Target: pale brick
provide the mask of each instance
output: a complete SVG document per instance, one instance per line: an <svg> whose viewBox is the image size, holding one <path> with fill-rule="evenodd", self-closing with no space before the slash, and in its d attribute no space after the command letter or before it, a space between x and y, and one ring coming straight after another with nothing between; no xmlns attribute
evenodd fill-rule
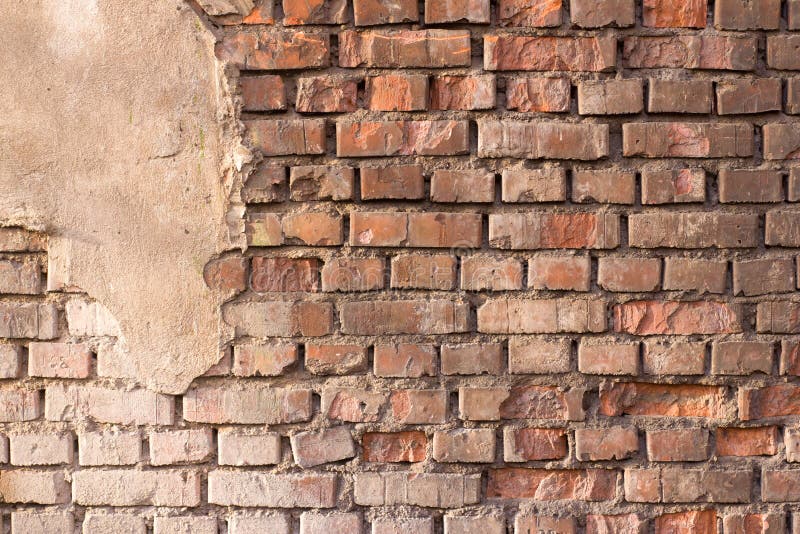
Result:
<svg viewBox="0 0 800 534"><path fill-rule="evenodd" d="M8 470L10 471L0 471L0 497L4 503L56 504L68 503L70 499L70 485L66 478L67 474L63 471Z"/></svg>
<svg viewBox="0 0 800 534"><path fill-rule="evenodd" d="M361 534L364 532L362 519L359 513L333 513L327 514L312 512L303 512L300 517L300 534L315 534L334 533Z"/></svg>
<svg viewBox="0 0 800 534"><path fill-rule="evenodd" d="M466 505L476 504L480 501L481 485L481 475L468 475L444 473L414 473L393 472L389 473L356 473L355 479L354 497L356 504L367 506L380 506L405 505L442 508L460 508Z"/></svg>
<svg viewBox="0 0 800 534"><path fill-rule="evenodd" d="M200 429L172 430L151 432L149 436L150 454L150 464L156 466L184 463L201 463L210 457L214 448L211 429Z"/></svg>
<svg viewBox="0 0 800 534"><path fill-rule="evenodd" d="M144 517L122 513L101 513L93 512L87 512L83 522L82 529L83 534L147 534L147 529Z"/></svg>
<svg viewBox="0 0 800 534"><path fill-rule="evenodd" d="M285 515L247 515L238 513L231 516L228 520L228 534L292 534L290 518Z"/></svg>
<svg viewBox="0 0 800 534"><path fill-rule="evenodd" d="M11 513L11 534L74 534L75 530L75 521L72 512L44 512L38 511L16 511Z"/></svg>
<svg viewBox="0 0 800 534"><path fill-rule="evenodd" d="M334 474L270 474L261 472L245 471L215 470L208 474L208 503L227 506L283 508L333 508L336 504L338 476Z"/></svg>
<svg viewBox="0 0 800 534"><path fill-rule="evenodd" d="M312 467L323 464L351 458L356 455L355 444L349 428L344 426L335 427L316 431L301 432L290 437L291 445L295 463L304 468Z"/></svg>
<svg viewBox="0 0 800 534"><path fill-rule="evenodd" d="M142 460L142 437L139 431L104 430L91 432L79 433L78 438L79 464L83 466L124 465L134 465Z"/></svg>
<svg viewBox="0 0 800 534"><path fill-rule="evenodd" d="M138 471L120 469L112 470L102 470L90 469L73 472L73 499L75 503L86 506L152 506L195 507L201 503L201 481L199 473L193 471L179 470Z"/></svg>
<svg viewBox="0 0 800 534"><path fill-rule="evenodd" d="M183 396L183 416L186 421L217 424L278 424L305 421L310 419L312 410L310 389L285 389L262 386L243 388L203 386L191 389Z"/></svg>
<svg viewBox="0 0 800 534"><path fill-rule="evenodd" d="M248 466L253 465L270 465L280 463L282 457L281 452L281 439L280 434L273 432L263 432L255 434L249 434L236 429L220 429L218 433L218 465Z"/></svg>
<svg viewBox="0 0 800 534"><path fill-rule="evenodd" d="M494 429L458 429L449 431L439 431L434 434L433 445L433 457L437 462L451 463L455 462L476 463L493 463L495 458L496 440Z"/></svg>
<svg viewBox="0 0 800 534"><path fill-rule="evenodd" d="M28 369L29 375L34 376L53 378L68 378L79 379L88 377L91 370L92 354L87 344L31 342L28 348Z"/></svg>
<svg viewBox="0 0 800 534"><path fill-rule="evenodd" d="M73 436L69 433L52 434L48 433L27 433L25 434L13 434L9 436L10 446L10 456L11 464L22 466L71 464L73 459Z"/></svg>
<svg viewBox="0 0 800 534"><path fill-rule="evenodd" d="M73 386L51 385L45 390L45 419L52 421L75 421L92 420L97 422L123 424L147 424L170 425L174 423L175 413L174 397L155 393L144 389L122 390L98 386Z"/></svg>
<svg viewBox="0 0 800 534"><path fill-rule="evenodd" d="M216 518L204 516L156 516L153 522L154 530L154 534L217 534L218 530Z"/></svg>

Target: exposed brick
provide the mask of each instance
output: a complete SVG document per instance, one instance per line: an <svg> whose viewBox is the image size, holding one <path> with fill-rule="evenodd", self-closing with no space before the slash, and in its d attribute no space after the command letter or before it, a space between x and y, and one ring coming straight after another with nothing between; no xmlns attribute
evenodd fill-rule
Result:
<svg viewBox="0 0 800 534"><path fill-rule="evenodd" d="M742 114L762 113L770 111L780 111L782 107L782 97L781 80L777 78L763 78L761 79L738 79L718 82L716 86L717 98L717 111L719 115Z"/></svg>
<svg viewBox="0 0 800 534"><path fill-rule="evenodd" d="M598 285L609 291L624 292L642 292L657 291L661 284L661 260L656 258L601 257L598 263Z"/></svg>
<svg viewBox="0 0 800 534"><path fill-rule="evenodd" d="M477 170L435 170L431 179L431 200L435 202L458 203L484 203L493 202L495 198L495 177L494 173L483 171Z"/></svg>
<svg viewBox="0 0 800 534"><path fill-rule="evenodd" d="M195 534L218 534L218 528L216 517L202 516L157 516L153 518L154 530L154 534L184 534L188 533Z"/></svg>
<svg viewBox="0 0 800 534"><path fill-rule="evenodd" d="M747 36L699 35L683 35L681 36L638 36L626 37L623 42L623 64L628 68L672 68L728 70L747 71L756 69L757 38ZM667 0L660 0L664 5L668 5Z"/></svg>
<svg viewBox="0 0 800 534"><path fill-rule="evenodd" d="M566 171L561 168L547 168L545 169L504 169L502 173L502 202L557 202L566 200Z"/></svg>
<svg viewBox="0 0 800 534"><path fill-rule="evenodd" d="M766 215L766 222L765 245L772 246L795 247L800 246L800 214L789 211L769 211Z"/></svg>
<svg viewBox="0 0 800 534"><path fill-rule="evenodd" d="M800 303L787 301L777 301L773 302L762 302L757 305L757 309L756 332L768 332L788 334L793 334L800 333Z"/></svg>
<svg viewBox="0 0 800 534"><path fill-rule="evenodd" d="M362 438L362 457L365 462L420 462L425 460L428 440L424 432L415 431L389 433L379 432L369 432L364 434Z"/></svg>
<svg viewBox="0 0 800 534"><path fill-rule="evenodd" d="M551 78L519 77L506 80L506 109L522 112L568 112L570 107L570 81L566 78Z"/></svg>
<svg viewBox="0 0 800 534"><path fill-rule="evenodd" d="M306 421L311 418L312 406L311 391L306 389L286 389L264 386L244 388L203 386L190 389L183 397L183 416L186 421L217 424L277 424Z"/></svg>
<svg viewBox="0 0 800 534"><path fill-rule="evenodd" d="M582 401L584 390L579 387L565 392L554 386L542 386L533 385L510 388L472 388L464 387L459 389L459 405L460 417L465 420L486 421L505 419L533 419L578 420L583 419Z"/></svg>
<svg viewBox="0 0 800 534"><path fill-rule="evenodd" d="M280 463L282 456L280 434L273 432L261 432L250 434L234 429L221 429L218 434L218 461L219 465L250 466L271 465Z"/></svg>
<svg viewBox="0 0 800 534"><path fill-rule="evenodd" d="M647 444L647 453L649 461L664 462L694 462L706 460L708 456L709 433L706 429L698 428L687 428L683 429L648 430L646 434Z"/></svg>
<svg viewBox="0 0 800 534"><path fill-rule="evenodd" d="M290 437L292 451L295 462L301 467L308 468L323 464L351 458L356 456L355 444L349 428L344 426L337 426L321 430L301 432Z"/></svg>
<svg viewBox="0 0 800 534"><path fill-rule="evenodd" d="M330 508L335 507L338 476L334 474L274 474L252 471L213 470L208 473L208 503L226 506L262 507L277 508Z"/></svg>
<svg viewBox="0 0 800 534"><path fill-rule="evenodd" d="M529 260L528 282L531 288L536 289L586 291L590 290L591 264L589 256L573 256L537 255Z"/></svg>
<svg viewBox="0 0 800 534"><path fill-rule="evenodd" d="M262 76L253 76L240 78L240 89L242 94L243 104L243 110L248 111L270 111L285 110L287 106L284 81L280 75L264 75Z"/></svg>
<svg viewBox="0 0 800 534"><path fill-rule="evenodd" d="M422 376L434 376L436 372L437 352L435 346L426 344L406 343L400 343L395 345L389 345L375 344L374 349L374 375L384 377L411 378L418 378Z"/></svg>
<svg viewBox="0 0 800 534"><path fill-rule="evenodd" d="M720 29L735 30L779 29L781 15L781 0L758 0L754 1L742 0L721 0L714 3L714 26Z"/></svg>
<svg viewBox="0 0 800 534"><path fill-rule="evenodd" d="M21 346L15 345L4 344L0 346L0 378L17 378L20 376L22 369L22 363L23 355Z"/></svg>
<svg viewBox="0 0 800 534"><path fill-rule="evenodd" d="M504 517L485 515L483 516L444 516L444 534L504 534L506 531Z"/></svg>
<svg viewBox="0 0 800 534"><path fill-rule="evenodd" d="M796 376L800 375L800 344L793 340L782 340L781 343L780 368L780 374L785 375L792 375Z"/></svg>
<svg viewBox="0 0 800 534"><path fill-rule="evenodd" d="M445 422L447 418L447 391L435 389L431 390L396 390L392 391L390 400L392 416L396 422L406 424L440 424Z"/></svg>
<svg viewBox="0 0 800 534"><path fill-rule="evenodd" d="M448 431L438 431L434 434L433 445L433 458L437 461L445 463L459 462L472 463L491 463L495 461L496 438L494 430L490 429L459 429Z"/></svg>
<svg viewBox="0 0 800 534"><path fill-rule="evenodd" d="M425 24L433 24L457 22L490 23L490 11L489 0L425 0Z"/></svg>
<svg viewBox="0 0 800 534"><path fill-rule="evenodd" d="M265 156L297 155L312 154L324 154L326 149L325 124L325 119L256 119L244 121L247 130L245 138L248 143L259 150Z"/></svg>
<svg viewBox="0 0 800 534"><path fill-rule="evenodd" d="M470 66L470 32L465 30L451 30L433 29L431 30L382 30L360 31L345 30L339 33L339 66L347 68L368 67L393 68L432 68Z"/></svg>
<svg viewBox="0 0 800 534"><path fill-rule="evenodd" d="M741 307L737 304L709 301L631 301L626 303L615 305L613 309L615 331L639 335L668 334L701 334L736 333L742 331Z"/></svg>
<svg viewBox="0 0 800 534"><path fill-rule="evenodd" d="M298 355L297 346L292 343L271 343L267 344L250 344L234 346L232 371L233 375L245 377L254 376L275 376L283 374L287 368L296 363Z"/></svg>
<svg viewBox="0 0 800 534"><path fill-rule="evenodd" d="M392 199L421 199L424 195L424 180L421 165L399 165L388 167L366 167L362 166L360 170L361 187L361 196L363 200Z"/></svg>
<svg viewBox="0 0 800 534"><path fill-rule="evenodd" d="M350 112L357 110L357 82L353 79L323 76L301 78L297 79L297 94L295 108L297 112L318 113Z"/></svg>
<svg viewBox="0 0 800 534"><path fill-rule="evenodd" d="M679 0L675 1L663 0L643 0L643 26L666 28L687 27L702 28L706 26L707 4L706 0Z"/></svg>
<svg viewBox="0 0 800 534"><path fill-rule="evenodd" d="M245 229L248 245L253 246L277 246L283 243L283 237L281 227L281 221L278 215L269 213L248 213Z"/></svg>
<svg viewBox="0 0 800 534"><path fill-rule="evenodd" d="M746 428L728 427L719 427L716 432L716 455L722 457L772 455L776 454L779 435L777 427L750 427Z"/></svg>
<svg viewBox="0 0 800 534"><path fill-rule="evenodd" d="M786 101L785 111L789 114L796 114L800 113L800 79L796 78L790 78L787 80Z"/></svg>
<svg viewBox="0 0 800 534"><path fill-rule="evenodd" d="M643 363L643 373L650 375L699 375L704 374L706 345L702 342L675 342L667 343L649 340L644 342Z"/></svg>
<svg viewBox="0 0 800 534"><path fill-rule="evenodd" d="M642 182L642 204L659 204L704 202L706 197L706 178L704 169L691 169L687 168L673 171L643 171L641 176Z"/></svg>
<svg viewBox="0 0 800 534"><path fill-rule="evenodd" d="M277 258L258 256L252 258L250 284L251 288L257 292L293 292L297 291L312 292L319 290L319 261L314 258L295 259L291 258Z"/></svg>
<svg viewBox="0 0 800 534"><path fill-rule="evenodd" d="M800 414L800 387L793 384L779 384L757 388L740 388L738 392L739 418L743 421L772 417L777 417Z"/></svg>
<svg viewBox="0 0 800 534"><path fill-rule="evenodd" d="M310 373L320 375L342 375L365 370L367 363L367 348L359 345L329 344L320 345L307 343L305 349L305 367Z"/></svg>
<svg viewBox="0 0 800 534"><path fill-rule="evenodd" d="M250 515L235 513L228 518L228 530L229 534L259 534L265 532L277 534L291 534L291 519L285 515L281 514L277 515Z"/></svg>
<svg viewBox="0 0 800 534"><path fill-rule="evenodd" d="M384 275L385 267L383 258L354 258L344 257L332 259L326 262L321 271L321 277L322 291L329 292L341 291L345 292L358 291L370 291L384 288Z"/></svg>
<svg viewBox="0 0 800 534"><path fill-rule="evenodd" d="M314 534L326 532L346 532L354 534L361 534L364 532L362 526L362 519L360 513L335 513L325 514L314 512L303 512L300 517L300 534Z"/></svg>
<svg viewBox="0 0 800 534"><path fill-rule="evenodd" d="M733 294L756 295L790 292L795 289L795 263L793 259L773 258L775 259L764 259L733 262Z"/></svg>
<svg viewBox="0 0 800 534"><path fill-rule="evenodd" d="M142 460L142 437L139 431L129 431L110 430L78 433L79 465L84 466L123 465L134 465Z"/></svg>
<svg viewBox="0 0 800 534"><path fill-rule="evenodd" d="M639 450L638 435L635 427L620 427L615 427L591 429L587 428L576 429L575 433L576 453L576 458L581 461L595 461L620 460L632 457Z"/></svg>
<svg viewBox="0 0 800 534"><path fill-rule="evenodd" d="M800 36L789 34L771 35L767 37L767 64L770 68L778 70L796 70L800 69L800 61L797 56L796 51L797 47L800 46Z"/></svg>
<svg viewBox="0 0 800 534"><path fill-rule="evenodd" d="M682 512L666 513L655 518L655 530L656 534L668 534L682 532L691 532L694 534L716 534L717 530L717 518L715 510L709 509L707 510L693 510Z"/></svg>
<svg viewBox="0 0 800 534"><path fill-rule="evenodd" d="M800 488L797 483L800 482L800 470L778 470L766 468L762 471L761 486L761 497L764 502L795 502L800 501Z"/></svg>
<svg viewBox="0 0 800 534"><path fill-rule="evenodd" d="M586 170L581 170L573 172L572 195L573 202L593 202L619 204L631 204L635 203L636 178L635 173L622 171Z"/></svg>
<svg viewBox="0 0 800 534"><path fill-rule="evenodd" d="M32 295L40 293L42 290L41 269L38 263L30 261L0 260L0 294L9 294Z"/></svg>
<svg viewBox="0 0 800 534"><path fill-rule="evenodd" d="M44 512L38 511L23 511L11 513L11 532L15 533L48 534L72 534L75 530L75 520L72 512L56 512L50 513Z"/></svg>
<svg viewBox="0 0 800 534"><path fill-rule="evenodd" d="M47 250L47 238L44 234L22 228L14 227L2 227L0 230L0 251L7 252L23 252L30 251L34 252Z"/></svg>
<svg viewBox="0 0 800 534"><path fill-rule="evenodd" d="M174 408L174 397L156 393L145 389L122 390L98 385L68 385L50 384L45 391L45 418L50 421L79 421L88 420L104 423L128 424L142 425L146 424L165 425L172 425L175 419Z"/></svg>
<svg viewBox="0 0 800 534"><path fill-rule="evenodd" d="M428 101L428 75L413 75L387 74L378 76L371 76L366 79L365 101L368 108L375 111L414 111L427 109Z"/></svg>
<svg viewBox="0 0 800 534"><path fill-rule="evenodd" d="M625 79L620 80L586 81L578 83L578 110L581 115L611 115L640 113L644 109L643 98L643 88L641 79Z"/></svg>
<svg viewBox="0 0 800 534"><path fill-rule="evenodd" d="M136 515L120 513L102 513L88 512L83 521L82 530L83 534L113 534L119 532L123 532L127 534L146 534L147 530L145 519ZM73 528L73 521L68 522L70 532Z"/></svg>
<svg viewBox="0 0 800 534"><path fill-rule="evenodd" d="M509 372L513 374L551 374L568 372L571 368L571 348L569 340L541 340L537 338L515 337L509 339L508 346Z"/></svg>
<svg viewBox="0 0 800 534"><path fill-rule="evenodd" d="M282 0L284 15L284 25L327 24L342 24L348 22L347 7L346 0Z"/></svg>
<svg viewBox="0 0 800 534"><path fill-rule="evenodd" d="M517 428L505 427L503 436L504 450L504 461L509 462L521 462L541 460L555 460L565 458L568 452L568 433L565 429L535 428Z"/></svg>
<svg viewBox="0 0 800 534"><path fill-rule="evenodd" d="M592 341L578 344L578 368L581 373L588 374L613 375L637 375L639 371L639 343L605 343Z"/></svg>
<svg viewBox="0 0 800 534"><path fill-rule="evenodd" d="M47 340L56 338L58 334L58 313L54 305L50 304L23 303L11 302L0 302L0 337L7 338L25 338Z"/></svg>
<svg viewBox="0 0 800 534"><path fill-rule="evenodd" d="M367 506L381 506L406 505L443 508L459 508L479 502L481 490L481 475L467 475L452 473L411 473L403 472L367 473L355 474L354 500L357 504Z"/></svg>
<svg viewBox="0 0 800 534"><path fill-rule="evenodd" d="M649 122L651 123L628 123L623 125L623 155L628 156L641 156L650 158L667 157L702 158L748 157L753 154L754 143L752 126L744 123L727 123L723 124L705 123Z"/></svg>
<svg viewBox="0 0 800 534"><path fill-rule="evenodd" d="M231 62L243 70L286 70L325 67L329 65L329 36L325 34L314 34L303 32L281 32L277 33L262 31L255 33L236 33L224 38L216 46L216 54L218 58Z"/></svg>
<svg viewBox="0 0 800 534"><path fill-rule="evenodd" d="M496 84L494 75L477 75L475 76L442 76L433 78L431 88L431 110L480 110L493 109L496 104Z"/></svg>
<svg viewBox="0 0 800 534"><path fill-rule="evenodd" d="M489 300L478 308L478 331L485 333L517 333L600 332L606 330L605 302L592 299L561 299L515 300L497 298Z"/></svg>
<svg viewBox="0 0 800 534"><path fill-rule="evenodd" d="M642 519L635 513L630 514L610 515L587 515L586 519L587 523L586 530L586 534L603 534L615 532L623 532L633 534L643 534L647 532L648 522Z"/></svg>
<svg viewBox="0 0 800 534"><path fill-rule="evenodd" d="M719 173L719 190L720 202L726 203L733 202L779 202L783 200L783 193L782 176L780 172L772 171L745 170L721 169Z"/></svg>
<svg viewBox="0 0 800 534"><path fill-rule="evenodd" d="M441 334L467 331L468 304L446 300L402 300L400 301L348 302L340 304L340 315L341 331L346 334L359 335L416 334Z"/></svg>
<svg viewBox="0 0 800 534"><path fill-rule="evenodd" d="M35 376L55 378L72 378L76 379L87 378L91 371L92 354L87 344L77 344L49 342L31 342L28 348L28 371L31 376Z"/></svg>
<svg viewBox="0 0 800 534"><path fill-rule="evenodd" d="M9 440L10 461L12 465L26 466L71 464L73 459L73 437L71 433L25 433L10 435Z"/></svg>
<svg viewBox="0 0 800 534"><path fill-rule="evenodd" d="M377 0L354 0L353 4L354 12L354 18L356 26L364 26L408 22L415 22L419 19L418 5L415 0L401 0L397 2L387 3Z"/></svg>
<svg viewBox="0 0 800 534"><path fill-rule="evenodd" d="M211 261L204 268L203 276L206 283L210 288L233 295L245 290L247 285L248 267L249 263L246 259L232 256ZM89 314L80 313L88 320L97 324L106 322L105 314L111 315L106 310L104 314L99 313L93 317ZM80 327L71 323L75 322L70 320L70 310L68 309L67 314L71 332ZM109 322L114 319L109 317Z"/></svg>
<svg viewBox="0 0 800 534"><path fill-rule="evenodd" d="M214 449L213 437L210 429L186 429L184 430L162 431L150 432L149 436L150 454L150 464L155 466L185 463L202 463L210 457Z"/></svg>
<svg viewBox="0 0 800 534"><path fill-rule="evenodd" d="M531 515L520 512L516 515L514 523L515 533L526 533L551 532L559 534L576 534L578 530L575 519L571 517L557 517L537 515Z"/></svg>
<svg viewBox="0 0 800 534"><path fill-rule="evenodd" d="M508 249L554 249L558 248L579 249L613 249L619 245L619 215L607 213L550 213L528 212L526 213L489 214L489 243L493 248Z"/></svg>
<svg viewBox="0 0 800 534"><path fill-rule="evenodd" d="M237 302L229 304L223 307L223 318L227 323L235 328L237 335L247 335L255 337L291 337L297 335L314 337L328 334L333 331L333 309L330 303L314 302L268 301L264 302Z"/></svg>
<svg viewBox="0 0 800 534"><path fill-rule="evenodd" d="M796 128L794 124L775 124L765 124L762 129L764 148L764 159L769 160L790 160L797 159L800 154L800 129ZM800 47L800 41L797 46Z"/></svg>
<svg viewBox="0 0 800 534"><path fill-rule="evenodd" d="M546 37L499 35L485 35L484 40L484 69L492 71L524 70L533 71L577 71L600 72L613 69L616 61L616 40L608 37Z"/></svg>
<svg viewBox="0 0 800 534"><path fill-rule="evenodd" d="M746 514L728 515L723 518L723 529L725 533L741 533L745 534L749 533L758 534L777 534L785 532L785 518L783 514L755 513L751 514Z"/></svg>
<svg viewBox="0 0 800 534"><path fill-rule="evenodd" d="M461 289L477 291L487 290L496 291L515 290L522 289L523 268L521 262L514 258L504 258L485 255L475 255L461 258Z"/></svg>
<svg viewBox="0 0 800 534"><path fill-rule="evenodd" d="M599 413L606 416L618 416L623 414L668 417L701 417L718 419L726 417L730 410L725 398L725 387L698 385L682 385L635 383L604 383L600 389L600 406Z"/></svg>
<svg viewBox="0 0 800 534"><path fill-rule="evenodd" d="M376 517L372 522L372 534L403 534L408 532L412 532L422 534L434 534L434 529L433 519L430 517L422 517L418 518L412 517Z"/></svg>
<svg viewBox="0 0 800 534"><path fill-rule="evenodd" d="M726 286L727 262L719 261L687 258L669 257L664 259L664 290L695 291L701 293L724 293Z"/></svg>
<svg viewBox="0 0 800 534"><path fill-rule="evenodd" d="M648 96L648 113L686 113L707 114L711 112L713 97L713 86L710 80L667 80L655 78L650 78L648 82L649 89Z"/></svg>
<svg viewBox="0 0 800 534"><path fill-rule="evenodd" d="M388 397L384 393L364 391L363 389L349 388L324 388L321 403L321 411L327 419L351 422L373 422L378 420L381 411Z"/></svg>
<svg viewBox="0 0 800 534"><path fill-rule="evenodd" d="M478 157L487 158L497 158L508 157L532 159L598 160L609 155L609 127L603 124L580 124L483 120L478 122Z"/></svg>
<svg viewBox="0 0 800 534"><path fill-rule="evenodd" d="M72 474L72 489L74 503L86 506L152 506L195 507L199 505L201 500L201 483L199 473L188 470L177 470L138 471L121 469L107 470L90 469L78 471Z"/></svg>
<svg viewBox="0 0 800 534"><path fill-rule="evenodd" d="M552 470L532 468L498 468L488 470L487 497L491 499L532 499L548 501L564 499L590 501L604 501L613 499L616 493L617 473L611 470L599 469L572 469Z"/></svg>
<svg viewBox="0 0 800 534"><path fill-rule="evenodd" d="M375 121L346 123L336 122L336 152L338 157L364 157L406 155L432 156L437 155L455 155L469 153L468 141L469 125L467 121L449 120L423 120L417 121L402 120L398 121Z"/></svg>
<svg viewBox="0 0 800 534"><path fill-rule="evenodd" d="M352 198L354 177L353 169L349 167L339 167L319 165L301 166L291 168L290 177L290 187L291 199L296 201L319 200L346 200Z"/></svg>
<svg viewBox="0 0 800 534"><path fill-rule="evenodd" d="M630 246L640 248L744 248L758 246L760 234L758 216L754 214L738 214L695 212L670 213L664 212L630 214L628 218L629 240Z"/></svg>
<svg viewBox="0 0 800 534"><path fill-rule="evenodd" d="M570 13L572 23L582 28L596 28L613 25L620 27L634 26L636 18L634 0L570 0Z"/></svg>
<svg viewBox="0 0 800 534"><path fill-rule="evenodd" d="M800 3L796 0L787 0L787 23L788 29L793 30L800 29Z"/></svg>
<svg viewBox="0 0 800 534"><path fill-rule="evenodd" d="M498 375L503 372L503 352L502 345L497 343L473 343L457 345L446 344L441 346L441 374L446 375L477 375L481 374Z"/></svg>

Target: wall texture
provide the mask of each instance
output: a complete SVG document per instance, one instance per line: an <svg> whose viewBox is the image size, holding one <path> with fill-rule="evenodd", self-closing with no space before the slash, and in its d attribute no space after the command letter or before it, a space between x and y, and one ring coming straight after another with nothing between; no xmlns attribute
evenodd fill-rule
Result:
<svg viewBox="0 0 800 534"><path fill-rule="evenodd" d="M218 364L184 387L215 358L184 354L192 370L165 365L131 374L112 344L120 326L97 295L67 297L53 290L46 235L15 228L0 229L0 329L1 421L0 510L14 532L146 533L457 534L549 533L770 534L800 531L800 383L800 301L797 297L800 200L800 127L792 115L800 111L800 0L569 0L312 0L302 1L198 0L196 25L216 35L216 58L225 64L248 144L258 160L244 186L246 251L201 256L205 281L217 299L215 309L235 335ZM218 143L242 159L234 125L221 125ZM211 224L226 232L234 199L221 203ZM206 60L200 52L180 66L190 71Z"/></svg>

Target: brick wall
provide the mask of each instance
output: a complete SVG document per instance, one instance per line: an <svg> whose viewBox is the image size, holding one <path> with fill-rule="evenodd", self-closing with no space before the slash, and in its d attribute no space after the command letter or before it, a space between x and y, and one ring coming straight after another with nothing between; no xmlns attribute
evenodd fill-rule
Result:
<svg viewBox="0 0 800 534"><path fill-rule="evenodd" d="M130 360L115 348L116 324L101 305L79 295L46 291L46 238L20 229L0 229L0 493L5 533L86 533L309 534L695 533L756 534L800 533L800 382L800 301L797 297L800 199L800 129L793 116L800 109L800 2L793 0L568 0L285 0L275 7L267 0L247 14L209 17L219 36L217 56L241 69L238 85L246 141L264 155L245 185L247 253L229 253L205 267L206 282L231 296L222 313L237 335L219 363L180 397L152 393L131 381Z"/></svg>

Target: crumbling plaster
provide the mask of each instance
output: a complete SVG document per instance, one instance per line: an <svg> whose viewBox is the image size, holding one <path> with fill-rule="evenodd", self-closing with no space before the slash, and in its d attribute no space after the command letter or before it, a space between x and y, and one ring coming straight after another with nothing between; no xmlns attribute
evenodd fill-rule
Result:
<svg viewBox="0 0 800 534"><path fill-rule="evenodd" d="M225 77L213 54L214 37L184 0L30 0L3 2L0 25L0 225L21 225L42 230L50 236L48 289L81 290L105 305L121 325L121 345L135 363L138 381L154 390L178 394L219 359L221 346L229 337L219 312L224 296L213 292L203 283L203 266L225 249L241 246L238 202L239 172L251 156L241 145Z"/></svg>

